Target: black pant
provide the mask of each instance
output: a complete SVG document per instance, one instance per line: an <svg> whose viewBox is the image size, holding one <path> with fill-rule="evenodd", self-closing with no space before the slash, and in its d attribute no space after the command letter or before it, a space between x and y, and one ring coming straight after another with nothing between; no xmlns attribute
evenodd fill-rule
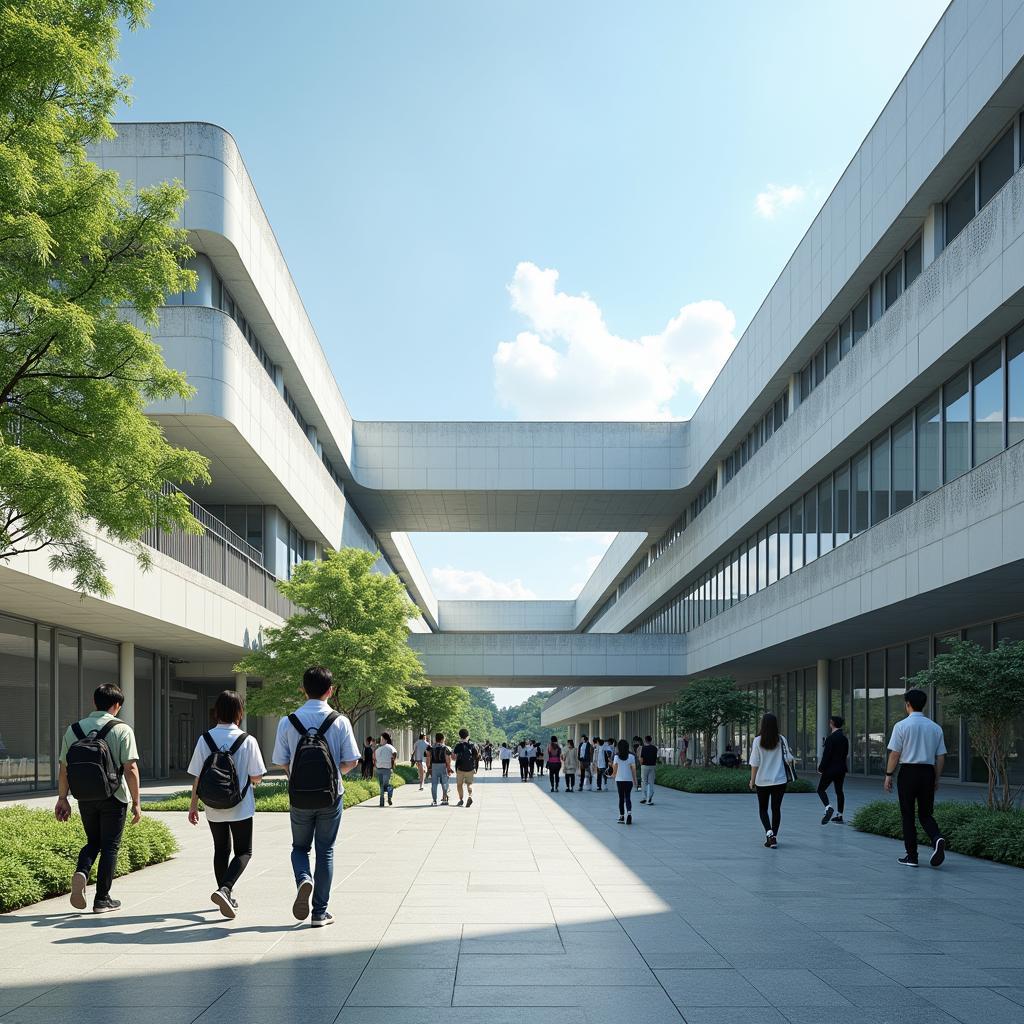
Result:
<svg viewBox="0 0 1024 1024"><path fill-rule="evenodd" d="M565 775L566 785L567 791L573 791L575 787L576 773L567 771Z"/></svg>
<svg viewBox="0 0 1024 1024"><path fill-rule="evenodd" d="M843 815L845 803L844 786L845 772L835 773L824 772L820 777L817 789L817 793L823 805L829 807L828 792L829 785L834 785L836 797L836 809L839 815Z"/></svg>
<svg viewBox="0 0 1024 1024"><path fill-rule="evenodd" d="M117 858L126 821L127 805L113 796L103 800L79 801L78 807L87 839L78 856L76 870L88 876L95 860L99 857L95 898L101 900L108 898L116 866Z"/></svg>
<svg viewBox="0 0 1024 1024"><path fill-rule="evenodd" d="M530 759L525 757L520 757L519 761L521 777L524 781L532 774L531 769L531 765L532 763Z"/></svg>
<svg viewBox="0 0 1024 1024"><path fill-rule="evenodd" d="M757 786L757 794L760 820L766 832L771 831L777 835L781 821L781 804L786 791L786 783L769 786ZM769 803L771 808L771 820L768 815Z"/></svg>
<svg viewBox="0 0 1024 1024"><path fill-rule="evenodd" d="M224 887L230 892L238 881L251 859L252 851L253 817L237 821L225 822L208 821L214 842L214 870L218 888ZM232 858L232 846L234 854Z"/></svg>
<svg viewBox="0 0 1024 1024"><path fill-rule="evenodd" d="M502 771L502 776L507 777L509 772L509 768L510 760L506 758L501 759Z"/></svg>
<svg viewBox="0 0 1024 1024"><path fill-rule="evenodd" d="M619 813L620 817L627 813L632 813L631 796L633 785L632 779L624 782L620 780L616 782L618 793Z"/></svg>
<svg viewBox="0 0 1024 1024"><path fill-rule="evenodd" d="M548 762L548 768L550 783L550 787L552 791L556 791L559 787L559 776L561 768L560 763Z"/></svg>
<svg viewBox="0 0 1024 1024"><path fill-rule="evenodd" d="M605 780L605 769L598 767L595 770L597 790L602 790L603 783Z"/></svg>
<svg viewBox="0 0 1024 1024"><path fill-rule="evenodd" d="M589 776L592 786L593 784L593 779L592 762L588 761L580 761L580 766L579 770L580 776L580 791L582 791L585 782Z"/></svg>
<svg viewBox="0 0 1024 1024"><path fill-rule="evenodd" d="M923 828L934 846L941 833L933 816L935 785L935 772L934 765L913 763L900 765L897 781L897 788L901 812L903 835L907 855L916 861L918 849L918 838L915 820L915 801L917 806L917 815Z"/></svg>

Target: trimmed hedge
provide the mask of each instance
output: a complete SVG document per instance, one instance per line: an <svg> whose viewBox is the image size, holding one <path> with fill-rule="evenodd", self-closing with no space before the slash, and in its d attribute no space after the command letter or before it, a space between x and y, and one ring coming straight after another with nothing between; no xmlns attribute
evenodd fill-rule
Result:
<svg viewBox="0 0 1024 1024"><path fill-rule="evenodd" d="M417 768L411 765L402 764L398 764L393 771L393 775L398 775L404 782L411 783L418 783L419 777Z"/></svg>
<svg viewBox="0 0 1024 1024"><path fill-rule="evenodd" d="M287 780L274 780L262 783L255 789L256 811L261 812L287 812L289 808ZM358 778L346 778L344 784L343 807L348 808L380 795L380 790L376 779L366 780ZM143 806L145 811L188 811L191 803L191 790L182 790L166 798L144 802ZM405 780L397 773L392 774L392 783L395 788L405 784Z"/></svg>
<svg viewBox="0 0 1024 1024"><path fill-rule="evenodd" d="M86 840L80 817L76 815L67 823L56 822L52 812L15 805L0 809L0 912L10 911L70 891L70 880L75 869L78 853ZM179 848L167 825L145 818L138 825L126 824L116 867L116 875L120 876L170 858Z"/></svg>
<svg viewBox="0 0 1024 1024"><path fill-rule="evenodd" d="M1024 810L1001 811L992 810L981 804L957 802L940 802L935 805L934 815L950 851L1018 867L1024 867ZM852 822L853 826L860 831L902 840L901 816L898 804L889 800L876 800L857 810ZM919 840L924 844L931 844L919 826Z"/></svg>
<svg viewBox="0 0 1024 1024"><path fill-rule="evenodd" d="M749 786L750 772L749 768L697 767L683 767L668 765L658 765L656 771L656 781L659 785L689 793L702 794L731 794L750 793ZM788 792L801 793L813 792L815 788L805 780L799 778L788 786Z"/></svg>

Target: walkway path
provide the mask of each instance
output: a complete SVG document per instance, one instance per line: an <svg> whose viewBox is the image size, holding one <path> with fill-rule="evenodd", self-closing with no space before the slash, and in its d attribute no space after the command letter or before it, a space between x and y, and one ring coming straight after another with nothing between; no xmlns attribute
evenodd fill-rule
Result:
<svg viewBox="0 0 1024 1024"><path fill-rule="evenodd" d="M260 815L255 857L238 891L244 913L227 923L210 907L210 841L205 827L192 831L182 815L163 815L183 841L181 856L116 883L124 911L100 918L72 912L63 897L0 918L0 1024L368 1024L616 1024L749 1024L963 1024L1024 1022L1024 872L951 855L942 870L900 868L898 844L838 826L821 827L815 796L787 796L779 850L763 849L751 798L691 796L659 789L654 807L636 807L633 828L616 825L613 794L550 794L546 785L492 777L480 785L473 809L431 808L413 784L397 790L395 808L364 805L346 812L336 875L335 928L314 930L292 922L286 815Z"/></svg>

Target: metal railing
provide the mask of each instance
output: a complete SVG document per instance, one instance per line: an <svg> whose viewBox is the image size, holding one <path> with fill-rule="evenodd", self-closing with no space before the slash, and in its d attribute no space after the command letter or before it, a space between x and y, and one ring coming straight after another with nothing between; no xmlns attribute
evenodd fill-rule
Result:
<svg viewBox="0 0 1024 1024"><path fill-rule="evenodd" d="M551 695L546 702L544 708L546 710L583 687L574 684L573 686L565 686L557 688Z"/></svg>
<svg viewBox="0 0 1024 1024"><path fill-rule="evenodd" d="M143 543L255 602L282 617L287 617L295 610L292 602L279 593L276 587L277 578L263 566L261 552L242 538L186 494L191 514L202 523L205 532L196 536L179 530L167 531L152 526L141 538ZM167 483L163 493L185 493Z"/></svg>

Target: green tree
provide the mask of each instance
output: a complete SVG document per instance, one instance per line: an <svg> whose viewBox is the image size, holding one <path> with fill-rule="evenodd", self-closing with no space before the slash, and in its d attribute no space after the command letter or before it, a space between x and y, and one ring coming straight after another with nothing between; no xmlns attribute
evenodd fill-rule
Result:
<svg viewBox="0 0 1024 1024"><path fill-rule="evenodd" d="M408 642L409 620L419 616L419 610L409 599L398 576L373 571L380 555L354 547L326 553L322 561L301 562L293 568L291 580L277 582L278 590L298 607L281 627L268 627L262 647L249 653L235 668L263 680L262 689L253 689L248 696L249 711L258 714L283 714L294 710L305 699L301 689L302 674L310 665L324 665L332 671L336 690L331 705L348 716L354 727L371 708L386 721L400 719L413 704L406 688L425 684L422 666Z"/></svg>
<svg viewBox="0 0 1024 1024"><path fill-rule="evenodd" d="M470 707L469 693L460 687L427 685L408 686L407 693L410 702L399 713L386 713L379 717L383 725L391 727L409 727L416 733L425 732L431 739L436 732L444 732L450 739L465 723L466 713Z"/></svg>
<svg viewBox="0 0 1024 1024"><path fill-rule="evenodd" d="M85 146L115 135L109 120L115 103L127 101L127 79L112 74L120 18L135 29L148 11L148 0L6 0L0 6L0 560L48 548L53 569L70 571L80 591L110 594L103 563L85 531L89 521L114 540L132 545L143 566L150 561L138 538L152 525L201 531L182 494L161 494L162 484L207 480L207 461L194 452L173 447L143 411L147 402L192 394L183 375L168 369L148 332L166 295L195 288L195 276L181 265L192 253L183 230L173 227L186 195L177 182L136 191L88 160ZM131 320L120 310L132 306Z"/></svg>
<svg viewBox="0 0 1024 1024"><path fill-rule="evenodd" d="M985 759L988 781L988 807L995 809L1012 809L1017 793L1011 786L1008 770L1008 761L1014 742L1014 721L1024 714L1024 641L1013 643L1004 640L988 653L976 644L952 638L947 641L948 651L937 656L930 666L907 680L909 686L925 689L931 684L941 694L943 713L952 716L961 716L966 719L972 746Z"/></svg>
<svg viewBox="0 0 1024 1024"><path fill-rule="evenodd" d="M511 740L526 738L540 739L544 729L541 723L541 714L552 690L538 692L527 697L520 705L503 709L497 709L498 714L494 716L495 727L504 733L505 737Z"/></svg>
<svg viewBox="0 0 1024 1024"><path fill-rule="evenodd" d="M706 677L695 680L679 693L675 700L665 707L663 720L666 728L682 733L695 733L701 737L704 766L710 766L712 739L720 726L743 720L751 714L752 695L736 689L735 680L729 677Z"/></svg>

